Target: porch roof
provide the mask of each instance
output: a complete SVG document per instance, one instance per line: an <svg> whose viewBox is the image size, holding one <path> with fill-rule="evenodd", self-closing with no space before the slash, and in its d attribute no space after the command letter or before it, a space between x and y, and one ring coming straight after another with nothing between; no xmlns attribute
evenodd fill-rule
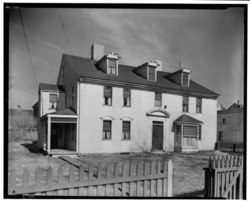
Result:
<svg viewBox="0 0 250 202"><path fill-rule="evenodd" d="M56 115L77 115L74 111L69 108L64 109L58 110L52 113L49 114L53 115L51 114Z"/></svg>
<svg viewBox="0 0 250 202"><path fill-rule="evenodd" d="M176 122L174 123L181 124L186 124L184 123L191 124L203 124L203 122L189 116L185 114L182 115L174 121Z"/></svg>

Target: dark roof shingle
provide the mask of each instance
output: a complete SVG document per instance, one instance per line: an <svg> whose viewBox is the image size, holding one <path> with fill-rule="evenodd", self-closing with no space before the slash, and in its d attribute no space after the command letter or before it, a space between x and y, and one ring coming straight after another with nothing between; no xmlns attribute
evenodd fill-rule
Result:
<svg viewBox="0 0 250 202"><path fill-rule="evenodd" d="M63 56L68 65L75 71L78 76L82 76L86 78L103 79L101 80L115 81L124 82L134 84L145 85L151 87L155 87L186 92L192 92L209 95L217 98L218 94L202 86L195 82L190 80L190 87L188 88L182 87L166 78L169 73L161 71L157 71L157 82L153 82L149 81L136 74L134 70L138 67L135 67L119 64L119 75L117 76L109 75L98 69L95 65L97 61L85 58L74 56L64 54Z"/></svg>

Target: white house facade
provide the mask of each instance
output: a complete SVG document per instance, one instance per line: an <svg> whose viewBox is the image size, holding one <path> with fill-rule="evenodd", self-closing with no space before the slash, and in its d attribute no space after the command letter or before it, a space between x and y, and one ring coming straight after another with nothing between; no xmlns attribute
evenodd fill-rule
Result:
<svg viewBox="0 0 250 202"><path fill-rule="evenodd" d="M137 67L133 67L119 64L119 55L112 53L104 56L104 47L95 43L92 47L92 55L90 59L67 55L63 55L60 69L56 85L46 84L40 84L38 105L39 113L39 145L49 154L56 154L63 155L67 154L106 153L148 152L154 150L185 152L214 149L216 140L217 122L217 100L218 94L196 83L191 80L191 72L188 68L171 73L161 71L161 61L151 61Z"/></svg>

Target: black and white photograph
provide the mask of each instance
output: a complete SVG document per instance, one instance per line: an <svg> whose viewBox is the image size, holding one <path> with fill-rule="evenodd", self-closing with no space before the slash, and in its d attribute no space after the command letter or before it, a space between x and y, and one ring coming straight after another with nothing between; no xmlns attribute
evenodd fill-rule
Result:
<svg viewBox="0 0 250 202"><path fill-rule="evenodd" d="M247 31L247 19L248 5L243 3L233 4L229 1L213 4L199 3L189 4L158 3L144 4L93 4L81 3L77 4L47 3L4 3L4 147L4 198L25 199L114 199L246 199L246 145Z"/></svg>

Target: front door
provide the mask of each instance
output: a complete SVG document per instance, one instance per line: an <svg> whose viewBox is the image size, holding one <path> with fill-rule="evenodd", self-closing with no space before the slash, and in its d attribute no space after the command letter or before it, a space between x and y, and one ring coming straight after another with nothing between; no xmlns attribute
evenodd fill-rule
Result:
<svg viewBox="0 0 250 202"><path fill-rule="evenodd" d="M161 122L153 121L153 126L152 143L152 150L163 150L163 122Z"/></svg>

